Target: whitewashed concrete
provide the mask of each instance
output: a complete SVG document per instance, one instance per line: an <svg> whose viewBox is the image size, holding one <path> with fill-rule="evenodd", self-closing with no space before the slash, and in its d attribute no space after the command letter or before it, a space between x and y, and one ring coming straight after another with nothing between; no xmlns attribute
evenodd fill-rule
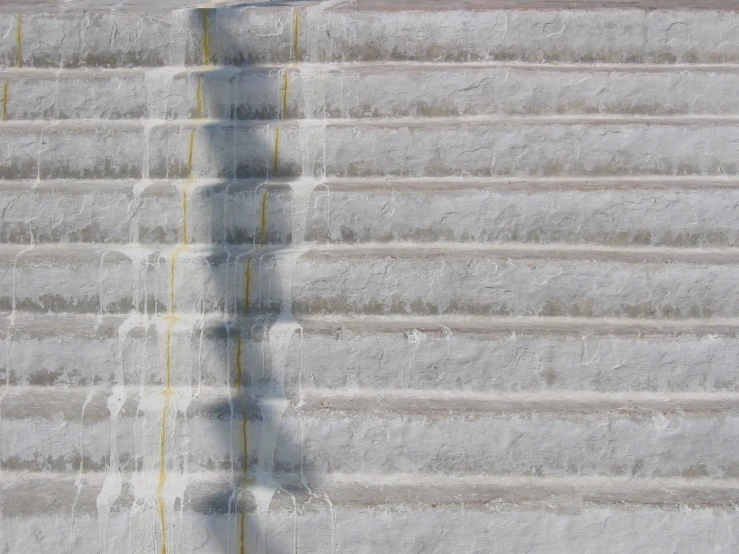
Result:
<svg viewBox="0 0 739 554"><path fill-rule="evenodd" d="M739 380L739 198L737 191L739 11L723 0L608 0L574 4L557 0L470 0L464 3L372 0L287 3L218 3L75 0L59 3L38 0L0 8L0 552L153 553L598 552L735 552L739 496Z"/></svg>

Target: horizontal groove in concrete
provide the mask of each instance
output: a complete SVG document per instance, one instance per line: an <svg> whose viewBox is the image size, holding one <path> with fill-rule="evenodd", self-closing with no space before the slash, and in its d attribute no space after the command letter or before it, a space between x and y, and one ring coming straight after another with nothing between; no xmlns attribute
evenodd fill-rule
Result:
<svg viewBox="0 0 739 554"><path fill-rule="evenodd" d="M527 511L535 507L553 512L576 513L596 508L610 508L617 512L649 507L671 510L710 508L734 510L739 494L737 480L655 478L641 479L622 477L504 477L488 476L412 475L399 473L390 475L350 474L327 476L309 484L317 493L326 495L338 510L365 507L403 506L418 509L464 505L466 509L493 512L500 510ZM46 514L68 517L78 489L75 485L76 476L29 472L22 474L7 470L1 485L4 516L9 518ZM209 495L228 495L235 488L227 472L203 472L180 477L187 492L188 504L184 511L192 513L210 509L219 514L229 514L226 505L211 505ZM276 482L284 489L277 492L270 507L270 513L292 513L293 506L288 494L294 494L300 513L330 509L327 503L318 503L299 481L299 476L276 475ZM80 514L95 513L94 498L101 492L106 473L87 472L83 475L82 500L77 505ZM126 511L133 500L135 482L156 477L151 475L122 473L122 495L113 507L114 511ZM248 486L231 507L232 512L253 511L254 503ZM19 501L30 494L39 498L37 513L25 511L27 504Z"/></svg>
<svg viewBox="0 0 739 554"><path fill-rule="evenodd" d="M734 92L739 86L738 65L683 64L678 67L660 65L522 64L500 63L477 64L431 63L361 63L357 64L310 64L254 67L243 69L233 67L138 69L55 70L10 69L0 70L0 80L3 84L3 113L5 120L144 119L188 120L204 118L212 120L421 117L493 115L503 116L608 114L626 116L732 115L739 111L739 103ZM658 101L654 91L660 91Z"/></svg>
<svg viewBox="0 0 739 554"><path fill-rule="evenodd" d="M450 259L480 256L491 258L521 260L543 260L547 259L569 261L616 262L631 264L647 263L706 264L727 264L732 265L739 262L739 250L732 248L678 248L639 246L619 248L599 245L587 246L564 244L548 244L544 245L508 243L496 244L483 244L477 243L460 245L443 242L439 243L387 245L377 243L361 245L311 245L306 255L319 260L341 257L360 259L367 257L385 257L394 259L440 257ZM9 250L20 250L20 245L3 247Z"/></svg>
<svg viewBox="0 0 739 554"><path fill-rule="evenodd" d="M599 417L610 413L615 419L660 414L682 418L733 417L739 415L739 391L657 393L640 391L604 393L589 391L536 391L510 392L448 391L387 389L349 390L304 387L300 392L299 401L294 403L303 415L310 417L347 417L353 414L363 418L367 415L390 418L423 416L436 420L440 418L533 415L547 417L592 416ZM2 387L3 420L72 420L82 415L85 425L110 420L109 397L121 397L120 417L127 417L140 411L154 411L164 405L163 386L117 386L112 389L93 387L69 387L62 389L43 386L9 386ZM230 390L219 387L175 386L170 391L172 409L186 417L220 419L230 415L232 402L234 417L261 421L260 406L271 403L278 404L282 400L250 394L247 390Z"/></svg>
<svg viewBox="0 0 739 554"><path fill-rule="evenodd" d="M329 128L366 127L420 127L441 128L452 125L471 126L509 125L513 126L542 125L577 125L590 126L597 125L702 126L733 126L739 124L739 114L679 114L662 116L637 114L577 114L527 115L499 115L495 114L436 116L429 117L419 116L365 118L361 117L349 118L325 119L321 117L296 119L234 120L199 118L192 120L176 121L164 119L121 119L101 120L96 118L47 121L35 119L3 122L0 128L9 133L16 133L25 129L63 131L106 129L115 130L143 130L147 128L186 129L194 128L247 129L254 127L261 128L275 124L309 127L320 125Z"/></svg>

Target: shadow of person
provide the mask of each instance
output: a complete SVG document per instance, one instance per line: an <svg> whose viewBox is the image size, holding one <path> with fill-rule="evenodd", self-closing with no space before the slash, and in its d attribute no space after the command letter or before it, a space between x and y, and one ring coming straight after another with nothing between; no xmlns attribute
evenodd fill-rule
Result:
<svg viewBox="0 0 739 554"><path fill-rule="evenodd" d="M207 513L208 534L216 539L193 552L284 553L297 551L297 497L311 492L312 471L304 463L298 425L284 425L286 417L298 418L301 401L300 383L286 387L286 376L300 374L302 359L302 329L292 313L292 274L302 250L308 204L325 171L316 160L324 159L314 143L307 148L302 126L293 119L302 115L292 102L290 88L296 72L294 64L277 69L253 64L262 60L258 54L250 55L244 37L233 33L230 20L240 18L248 5L192 10L189 25L201 33L203 66L183 75L195 92L195 122L182 123L190 128L189 140L179 147L188 149L183 189L185 217L191 233L184 238L185 248L205 249L214 302L202 302L203 319L197 348L208 342L207 362L221 369L206 368L206 375L222 374L207 387L199 378L186 418L208 420L202 438L191 435L189 446L191 470L207 459L206 470L217 477L201 486L189 486L179 510ZM269 508L274 502L293 511L293 531L290 535L269 533ZM263 55L267 62L297 62L296 41L290 41L287 52ZM289 8L273 21L278 28L298 16ZM176 264L181 272L187 253L181 252ZM205 314L216 305L216 313Z"/></svg>

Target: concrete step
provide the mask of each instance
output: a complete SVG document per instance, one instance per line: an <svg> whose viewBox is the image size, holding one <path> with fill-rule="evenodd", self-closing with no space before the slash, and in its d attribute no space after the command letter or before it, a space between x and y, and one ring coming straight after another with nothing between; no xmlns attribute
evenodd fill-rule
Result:
<svg viewBox="0 0 739 554"><path fill-rule="evenodd" d="M739 103L734 92L739 86L739 66L728 64L682 64L678 67L655 64L608 64L604 65L568 64L476 63L387 63L313 64L250 67L245 69L231 67L77 70L14 69L1 71L3 118L9 120L130 119L182 119L203 118L219 120L244 119L399 117L429 116L599 114L652 116L738 114Z"/></svg>
<svg viewBox="0 0 739 554"><path fill-rule="evenodd" d="M13 181L0 183L0 207L4 212L0 227L0 241L14 244L66 243L175 245L181 243L206 245L211 244L240 244L245 245L284 244L291 243L293 198L291 184L273 182L259 179L223 180L99 180ZM325 186L313 194L317 209L326 218ZM292 186L300 187L301 183L293 181Z"/></svg>
<svg viewBox="0 0 739 554"><path fill-rule="evenodd" d="M213 473L204 476L190 475L179 487L166 487L165 521L175 521L166 537L169 550L214 554L225 551L258 551L260 543L264 553L351 551L361 553L412 549L424 544L451 551L461 547L467 552L481 553L504 547L505 551L556 554L573 547L587 551L653 553L689 552L691 548L728 554L737 546L731 531L736 524L737 485L735 481L607 478L456 477L397 474L385 476L348 475L325 479L308 489L287 483L272 492L246 490L228 500L233 488L227 476ZM57 552L60 546L84 550L89 536L100 536L102 552L161 543L161 530L150 522L158 521L157 500L144 496L140 483L155 476L121 474L120 489L112 489L103 475L86 473L77 478L46 474L20 474L5 472L0 487L4 520L14 523L0 539L0 544L9 554ZM256 514L257 494L269 503L269 515L263 519ZM110 512L99 516L97 507L101 499L110 502ZM142 533L132 532L131 522L148 521ZM665 544L664 533L686 548ZM601 530L603 518L609 523Z"/></svg>
<svg viewBox="0 0 739 554"><path fill-rule="evenodd" d="M173 324L165 317L70 315L17 313L0 318L0 383L16 386L51 386L62 396L68 387L82 387L97 394L109 395L113 387L163 387L167 379L177 387L224 387L262 393L281 378L286 396L297 403L302 387L340 391L408 390L474 392L577 391L611 393L648 392L662 393L739 391L739 380L734 369L739 361L738 320L605 320L581 318L389 317L336 318L324 317L300 318L289 340L283 342L273 329L274 321L257 317L224 321L219 317L183 317Z"/></svg>
<svg viewBox="0 0 739 554"><path fill-rule="evenodd" d="M735 137L739 120L734 116L674 117L601 116L501 117L478 117L317 120L272 122L231 122L200 120L196 122L117 121L7 122L0 127L0 178L13 180L32 179L173 179L300 176L319 179L328 176L353 177L414 177L485 176L578 177L654 175L682 175L713 176L737 174Z"/></svg>
<svg viewBox="0 0 739 554"><path fill-rule="evenodd" d="M525 246L521 245L440 247L415 245L391 247L349 246L311 250L299 260L293 282L293 310L298 314L437 315L536 316L566 316L648 318L726 317L735 315L737 255L733 249L632 249Z"/></svg>
<svg viewBox="0 0 739 554"><path fill-rule="evenodd" d="M735 249L598 248L510 245L443 245L383 247L350 245L307 249L196 248L176 247L162 251L140 247L63 245L22 246L16 245L0 247L0 309L11 311L125 314L134 309L149 315L183 312L193 314L219 312L227 316L248 312L312 314L391 315L569 316L679 319L736 317L739 313L739 293L735 285L739 276L739 252Z"/></svg>
<svg viewBox="0 0 739 554"><path fill-rule="evenodd" d="M636 178L585 178L491 179L479 178L374 180L346 179L326 182L326 189L316 189L308 216L306 239L313 242L350 243L437 242L441 241L475 243L500 242L678 246L737 246L736 206L739 199L731 179L646 177Z"/></svg>
<svg viewBox="0 0 739 554"><path fill-rule="evenodd" d="M106 244L175 244L186 240L191 244L290 244L295 224L304 226L304 241L322 243L464 242L469 243L508 242L709 247L738 245L735 207L739 201L739 181L733 178L638 178L532 179L482 179L478 178L377 180L336 179L317 184L297 181L278 182L259 179L178 181L163 180L33 181L4 182L0 188L0 242L26 244L79 242Z"/></svg>
<svg viewBox="0 0 739 554"><path fill-rule="evenodd" d="M50 11L0 8L0 363L0 552L194 553L377 552L734 552L739 486L739 386L735 369L739 360L739 255L736 219L739 52L739 9L709 0L655 7L656 0L605 1L572 8L546 0L471 0L465 4L369 1L194 7L193 0L166 0L168 12L125 7L136 0L70 0Z"/></svg>
<svg viewBox="0 0 739 554"><path fill-rule="evenodd" d="M165 450L167 472L246 471L257 476L264 470L319 477L332 473L388 474L396 472L510 475L676 477L736 478L739 453L726 447L739 428L739 397L738 393L606 394L578 392L497 394L402 391L388 390L350 393L305 389L297 403L278 397L257 398L202 389L196 393L191 388L115 389L109 395L80 387L67 389L62 395L53 387L10 387L3 390L0 453L3 470L72 472L79 471L160 471Z"/></svg>
<svg viewBox="0 0 739 554"><path fill-rule="evenodd" d="M0 64L11 67L103 67L187 65L208 63L246 65L259 62L412 60L421 61L465 61L590 62L707 63L739 61L735 32L739 18L734 8L725 2L710 5L714 10L691 10L692 2L671 11L669 4L657 10L646 1L620 3L620 9L588 4L585 9L559 9L546 2L535 2L521 8L489 2L478 2L478 6L419 3L387 6L376 3L313 3L304 7L274 6L204 8L152 14L142 10L73 11L66 13L3 13L0 17Z"/></svg>

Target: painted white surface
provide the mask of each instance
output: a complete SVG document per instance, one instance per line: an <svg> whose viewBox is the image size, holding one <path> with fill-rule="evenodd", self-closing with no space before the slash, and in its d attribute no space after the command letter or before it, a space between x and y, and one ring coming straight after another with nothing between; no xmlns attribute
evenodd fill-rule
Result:
<svg viewBox="0 0 739 554"><path fill-rule="evenodd" d="M0 212L0 380L0 551L14 552L196 553L533 552L736 552L739 391L739 281L737 172L739 48L737 11L682 3L674 9L643 10L641 5L566 10L545 1L513 7L483 2L465 6L334 2L204 10L161 4L153 14L132 3L83 0L17 14L0 8Z"/></svg>

